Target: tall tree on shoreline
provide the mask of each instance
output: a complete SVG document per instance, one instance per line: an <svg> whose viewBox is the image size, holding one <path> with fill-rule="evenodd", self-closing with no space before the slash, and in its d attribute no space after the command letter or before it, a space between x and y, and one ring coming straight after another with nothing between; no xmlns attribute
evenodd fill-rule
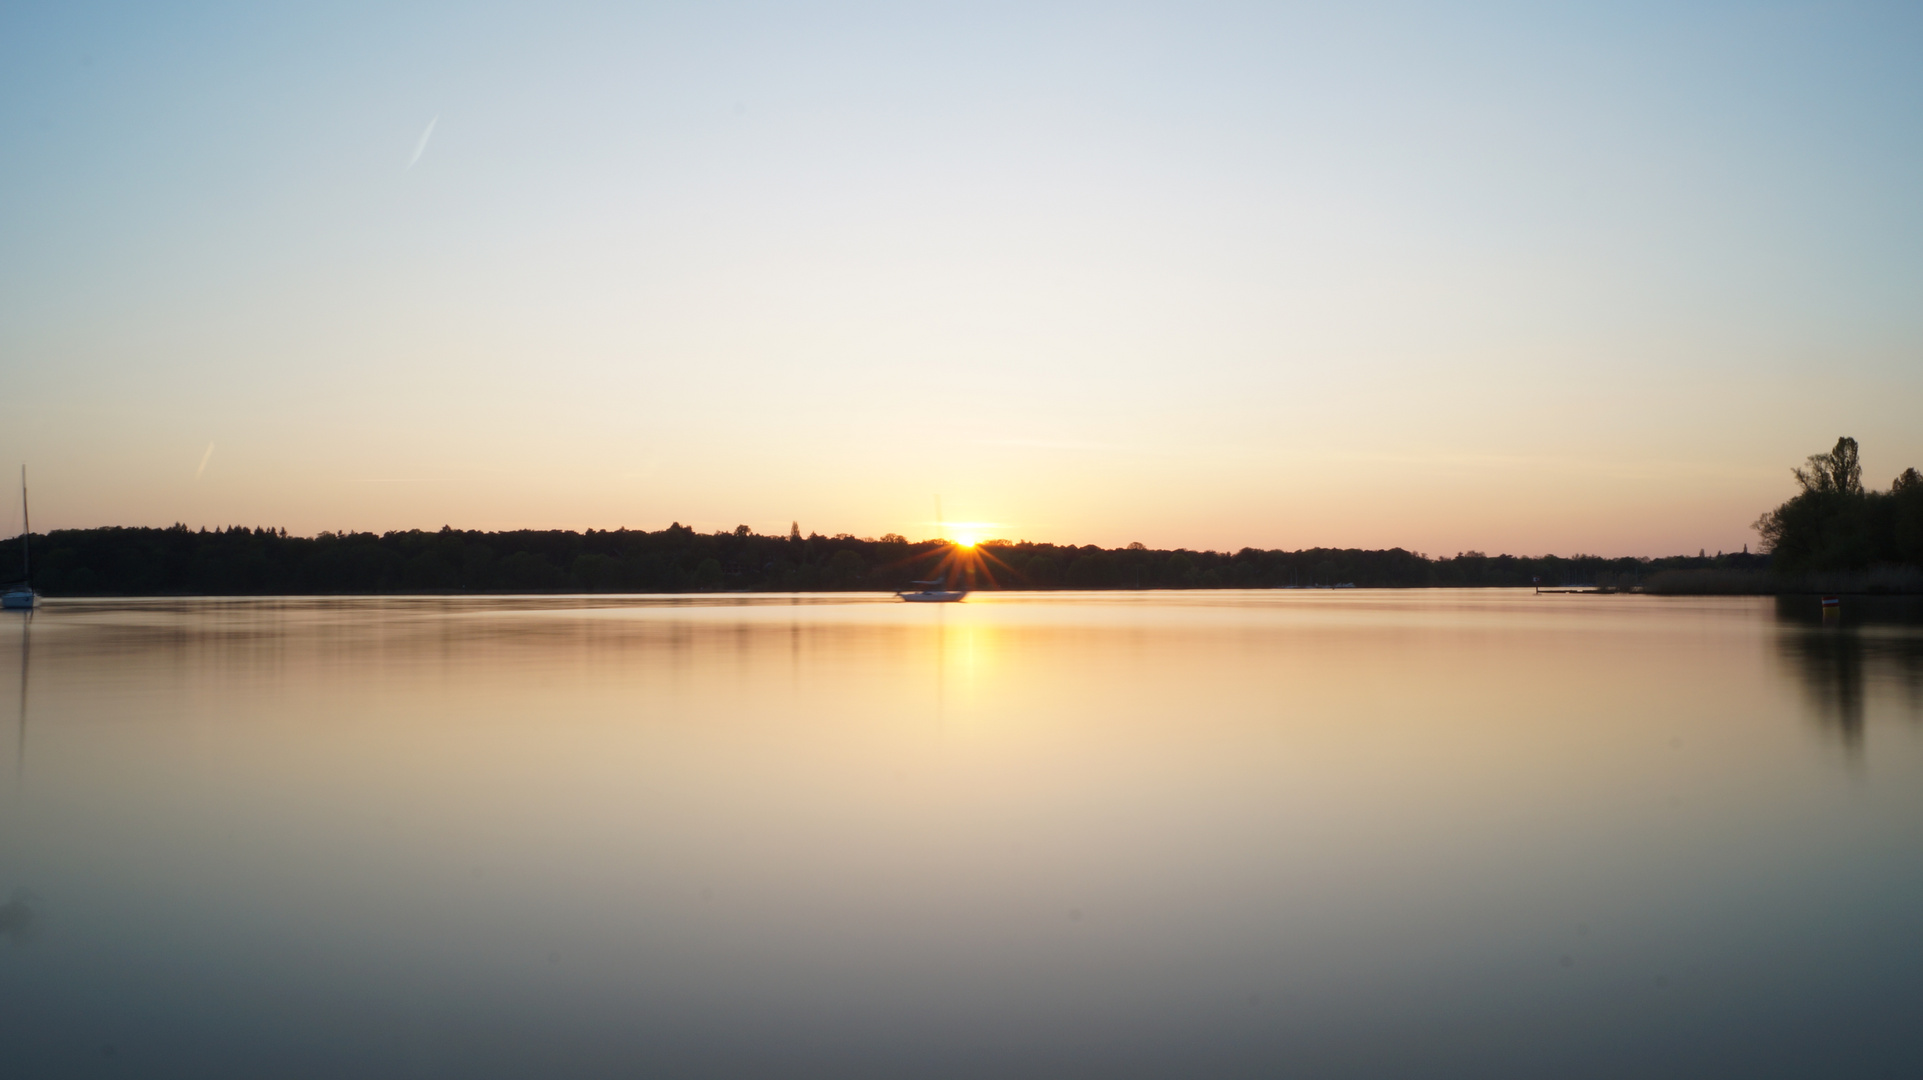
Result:
<svg viewBox="0 0 1923 1080"><path fill-rule="evenodd" d="M1854 438L1845 436L1839 438L1834 448L1827 453L1813 454L1808 458L1805 466L1791 469L1805 492L1829 493L1834 492L1849 495L1859 495L1863 493L1858 443Z"/></svg>
<svg viewBox="0 0 1923 1080"><path fill-rule="evenodd" d="M1855 439L1844 436L1828 452L1811 455L1803 466L1791 469L1802 490L1780 506L1760 516L1754 524L1777 572L1856 571L1879 565L1923 565L1923 477L1912 467L1898 477L1888 493L1867 491L1862 486L1859 448Z"/></svg>

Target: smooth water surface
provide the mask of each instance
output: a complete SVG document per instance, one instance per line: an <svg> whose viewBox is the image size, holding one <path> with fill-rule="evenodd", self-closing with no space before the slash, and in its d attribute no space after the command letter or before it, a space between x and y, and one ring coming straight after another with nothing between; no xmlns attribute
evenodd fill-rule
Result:
<svg viewBox="0 0 1923 1080"><path fill-rule="evenodd" d="M1923 1066L1923 635L1850 599L1840 623L1824 625L1811 601L1534 595L1499 591L977 595L962 605L906 605L874 597L350 599L58 602L0 623L0 704L20 714L0 762L0 1071L9 1077L762 1076L1917 1076Z"/></svg>

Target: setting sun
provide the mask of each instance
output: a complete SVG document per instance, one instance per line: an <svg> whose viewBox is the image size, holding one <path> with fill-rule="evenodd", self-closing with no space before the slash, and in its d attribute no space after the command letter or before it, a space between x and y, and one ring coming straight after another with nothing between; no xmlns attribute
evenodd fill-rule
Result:
<svg viewBox="0 0 1923 1080"><path fill-rule="evenodd" d="M977 537L971 534L963 534L954 538L953 542L956 546L964 548L973 548L977 543Z"/></svg>

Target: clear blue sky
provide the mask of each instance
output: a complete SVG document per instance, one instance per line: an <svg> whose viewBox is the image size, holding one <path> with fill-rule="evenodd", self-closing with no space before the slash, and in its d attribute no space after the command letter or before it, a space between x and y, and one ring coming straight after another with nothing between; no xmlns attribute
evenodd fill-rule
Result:
<svg viewBox="0 0 1923 1080"><path fill-rule="evenodd" d="M0 10L0 456L33 469L37 525L273 523L297 531L423 527L718 527L933 534L934 499L990 536L1205 547L1338 545L1635 554L1740 547L1756 514L1790 494L1789 465L1851 433L1878 485L1923 457L1923 7L1912 5L711 5L59 4Z"/></svg>

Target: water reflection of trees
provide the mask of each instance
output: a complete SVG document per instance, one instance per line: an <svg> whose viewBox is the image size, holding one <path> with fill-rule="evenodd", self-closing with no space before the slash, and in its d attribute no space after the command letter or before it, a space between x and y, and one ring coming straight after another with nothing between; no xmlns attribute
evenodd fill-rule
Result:
<svg viewBox="0 0 1923 1080"><path fill-rule="evenodd" d="M1779 597L1776 614L1785 631L1777 638L1783 653L1799 676L1817 722L1835 731L1847 746L1862 746L1868 702L1874 683L1887 682L1901 687L1910 718L1923 722L1923 597L1847 597L1841 606L1825 612L1816 597Z"/></svg>

